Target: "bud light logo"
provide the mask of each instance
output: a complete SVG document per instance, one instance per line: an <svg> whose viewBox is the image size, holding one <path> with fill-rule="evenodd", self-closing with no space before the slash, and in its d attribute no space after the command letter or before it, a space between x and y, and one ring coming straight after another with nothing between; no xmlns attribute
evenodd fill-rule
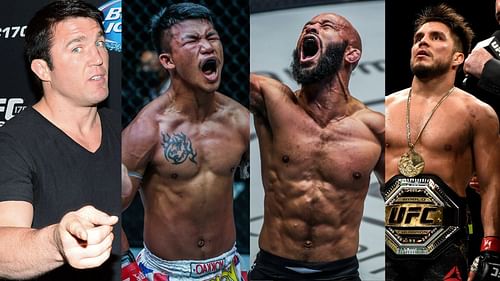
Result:
<svg viewBox="0 0 500 281"><path fill-rule="evenodd" d="M104 31L106 35L106 46L108 50L112 51L121 52L121 45L122 23L122 11L121 0L113 0L106 3L98 8L103 12L104 16L104 21L103 23L104 27Z"/></svg>

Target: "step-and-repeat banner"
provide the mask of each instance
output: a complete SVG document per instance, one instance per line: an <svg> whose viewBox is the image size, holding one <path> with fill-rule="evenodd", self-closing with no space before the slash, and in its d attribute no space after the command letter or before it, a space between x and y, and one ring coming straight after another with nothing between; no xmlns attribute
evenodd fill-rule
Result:
<svg viewBox="0 0 500 281"><path fill-rule="evenodd" d="M0 8L0 121L0 127L28 106L33 105L39 97L31 83L31 71L24 58L24 41L25 31L28 23L36 11L51 1L45 0L18 0L14 1L0 1ZM106 36L106 42L109 52L110 61L109 78L110 94L106 105L120 112L121 72L121 0L102 1L90 0L88 2L99 8L104 14L104 25Z"/></svg>

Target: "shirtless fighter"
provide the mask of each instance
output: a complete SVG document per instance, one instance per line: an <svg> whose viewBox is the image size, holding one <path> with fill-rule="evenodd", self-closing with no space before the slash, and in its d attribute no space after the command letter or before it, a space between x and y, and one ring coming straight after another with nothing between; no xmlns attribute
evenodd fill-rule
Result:
<svg viewBox="0 0 500 281"><path fill-rule="evenodd" d="M131 176L132 187L129 194L123 194L128 205L139 188L145 210L144 225L144 248L137 258L139 266L149 280L215 280L224 276L236 280L240 280L239 260L235 245L236 235L233 213L233 177L236 169L249 147L249 112L245 107L217 91L220 83L223 64L223 49L219 36L212 23L213 14L206 7L191 3L181 3L162 10L152 26L152 35L162 66L170 73L171 85L168 90L145 107L122 133L122 159Z"/></svg>
<svg viewBox="0 0 500 281"><path fill-rule="evenodd" d="M294 51L292 67L295 80L303 86L294 93L288 86L269 78L251 74L251 110L255 117L255 126L259 141L262 164L262 174L265 192L264 222L259 239L260 251L249 275L249 280L359 280L357 254L360 224L371 173L374 169L379 180L383 182L383 160L384 116L369 109L350 94L348 87L350 76L361 57L361 39L354 27L342 16L328 13L318 15L305 24Z"/></svg>
<svg viewBox="0 0 500 281"><path fill-rule="evenodd" d="M476 274L476 280L499 280L500 258L500 215L499 122L492 108L461 89L453 87L457 70L464 60L464 55L470 48L472 32L463 18L452 9L443 4L425 9L416 21L410 64L414 75L411 87L392 94L386 98L386 161L385 178L390 179L385 185L384 196L386 207L386 280L466 280L467 274L465 216L465 191L473 172L477 173L481 187L482 219L485 237L481 247L481 253L472 269L471 279Z"/></svg>

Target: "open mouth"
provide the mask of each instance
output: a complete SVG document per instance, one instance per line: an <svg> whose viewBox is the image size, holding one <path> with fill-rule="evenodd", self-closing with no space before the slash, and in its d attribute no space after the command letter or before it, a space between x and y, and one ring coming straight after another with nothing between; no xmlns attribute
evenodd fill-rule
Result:
<svg viewBox="0 0 500 281"><path fill-rule="evenodd" d="M90 80L94 81L98 81L104 79L104 76L102 75L95 75L91 77Z"/></svg>
<svg viewBox="0 0 500 281"><path fill-rule="evenodd" d="M220 76L219 69L219 63L220 63L215 56L211 56L213 57L203 58L200 64L200 69L204 76L206 80L210 83L214 83L218 81L219 81L219 74Z"/></svg>
<svg viewBox="0 0 500 281"><path fill-rule="evenodd" d="M215 58L209 58L202 62L201 68L202 72L206 75L210 75L215 73L217 70L217 63Z"/></svg>
<svg viewBox="0 0 500 281"><path fill-rule="evenodd" d="M429 56L428 52L424 50L421 50L417 52L416 54L417 58L419 56Z"/></svg>
<svg viewBox="0 0 500 281"><path fill-rule="evenodd" d="M317 39L315 37L311 36L307 36L303 41L302 46L302 60L306 60L313 57L318 53L319 49L319 43Z"/></svg>

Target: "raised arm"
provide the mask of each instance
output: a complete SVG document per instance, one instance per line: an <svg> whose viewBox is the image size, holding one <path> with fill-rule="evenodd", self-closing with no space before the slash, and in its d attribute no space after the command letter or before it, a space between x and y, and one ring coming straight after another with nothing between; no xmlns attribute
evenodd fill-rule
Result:
<svg viewBox="0 0 500 281"><path fill-rule="evenodd" d="M262 84L265 80L266 77L251 73L250 76L250 111L256 116L260 117L267 118L264 96L262 86Z"/></svg>
<svg viewBox="0 0 500 281"><path fill-rule="evenodd" d="M296 103L297 101L295 95L291 89L280 81L267 77L251 73L250 78L250 110L254 115L256 117L261 117L267 120L274 109L281 107L286 103Z"/></svg>

